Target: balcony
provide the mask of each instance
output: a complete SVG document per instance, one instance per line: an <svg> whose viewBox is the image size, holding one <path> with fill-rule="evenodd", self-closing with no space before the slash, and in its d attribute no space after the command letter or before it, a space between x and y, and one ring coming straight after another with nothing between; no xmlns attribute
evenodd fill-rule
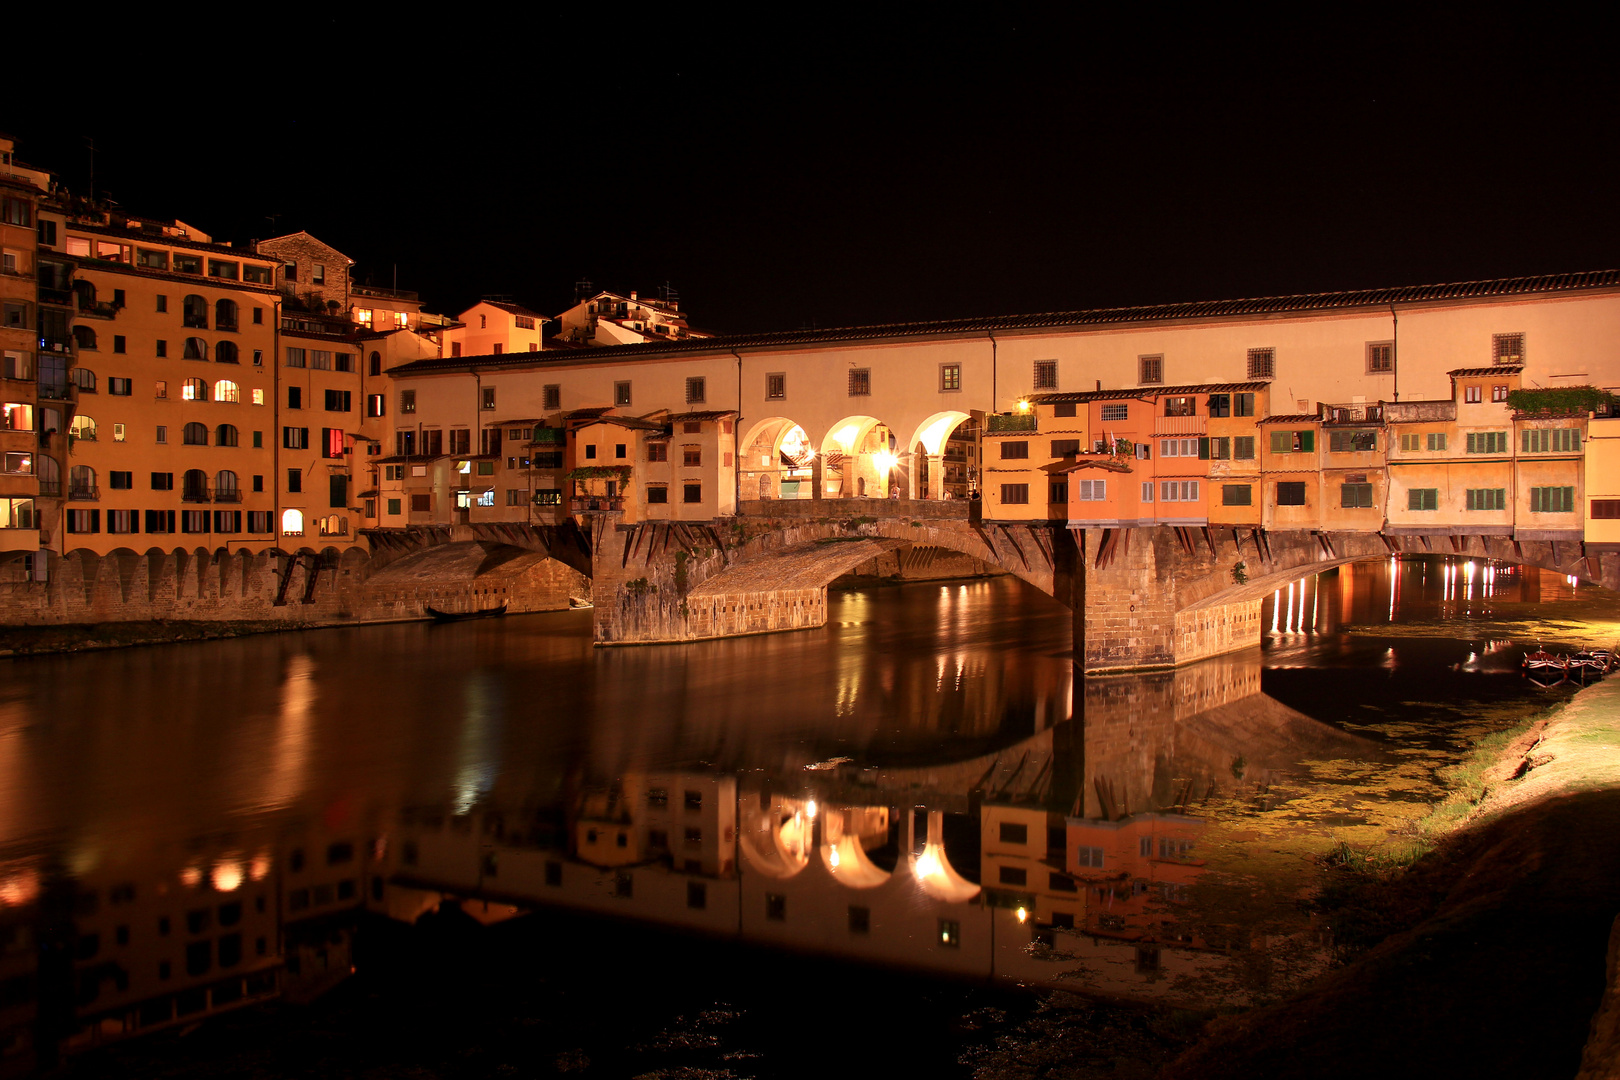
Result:
<svg viewBox="0 0 1620 1080"><path fill-rule="evenodd" d="M576 513L615 512L623 510L624 498L620 496L588 496L571 498L569 502L571 512Z"/></svg>
<svg viewBox="0 0 1620 1080"><path fill-rule="evenodd" d="M76 388L74 384L66 382L58 383L39 382L37 390L37 395L40 400L61 401L73 401L73 392Z"/></svg>
<svg viewBox="0 0 1620 1080"><path fill-rule="evenodd" d="M48 481L40 480L38 487L40 496L50 498L61 498L62 486L59 480Z"/></svg>
<svg viewBox="0 0 1620 1080"><path fill-rule="evenodd" d="M280 320L280 326L282 330L333 337L346 337L358 327L345 318L307 313L298 313L293 315L284 315Z"/></svg>
<svg viewBox="0 0 1620 1080"><path fill-rule="evenodd" d="M235 488L216 490L213 496L212 501L216 503L241 503L241 494L240 489Z"/></svg>
<svg viewBox="0 0 1620 1080"><path fill-rule="evenodd" d="M182 502L205 503L213 501L207 488L187 487L182 492Z"/></svg>
<svg viewBox="0 0 1620 1080"><path fill-rule="evenodd" d="M1320 406L1323 422L1328 425L1369 424L1382 425L1385 421L1385 409L1382 403L1359 403L1346 405L1342 404Z"/></svg>
<svg viewBox="0 0 1620 1080"><path fill-rule="evenodd" d="M68 499L74 501L99 501L99 486L91 485L74 485L69 488Z"/></svg>
<svg viewBox="0 0 1620 1080"><path fill-rule="evenodd" d="M992 414L987 417L987 433L992 434L1015 433L1032 433L1038 430L1037 416L1032 413L1023 413Z"/></svg>
<svg viewBox="0 0 1620 1080"><path fill-rule="evenodd" d="M114 319L119 311L119 307L109 302L92 301L80 296L77 303L77 312L79 317L84 317L106 319Z"/></svg>
<svg viewBox="0 0 1620 1080"><path fill-rule="evenodd" d="M365 285L351 285L351 294L358 297L371 297L412 301L419 301L419 295L416 291L403 290Z"/></svg>

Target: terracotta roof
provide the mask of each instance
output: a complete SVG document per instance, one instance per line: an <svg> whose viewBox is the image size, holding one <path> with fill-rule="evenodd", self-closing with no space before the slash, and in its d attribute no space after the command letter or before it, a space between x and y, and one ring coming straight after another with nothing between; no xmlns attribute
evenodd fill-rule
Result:
<svg viewBox="0 0 1620 1080"><path fill-rule="evenodd" d="M1267 416L1257 421L1262 424L1275 423L1313 423L1321 421L1321 417L1315 413L1306 413L1302 414L1290 414Z"/></svg>
<svg viewBox="0 0 1620 1080"><path fill-rule="evenodd" d="M494 300L483 300L479 303L487 304L514 315L526 316L538 319L547 319L548 317L520 305Z"/></svg>
<svg viewBox="0 0 1620 1080"><path fill-rule="evenodd" d="M153 246L168 246L215 253L262 263L277 263L277 259L271 256L261 255L250 249L214 243L205 243L167 235L162 233L100 225L69 220L64 228L68 234L85 233L143 242Z"/></svg>
<svg viewBox="0 0 1620 1080"><path fill-rule="evenodd" d="M611 411L611 407L589 407L573 410L564 414L563 420L586 419L594 418Z"/></svg>
<svg viewBox="0 0 1620 1080"><path fill-rule="evenodd" d="M667 418L671 421L713 421L737 415L735 410L718 410L714 411L701 411L673 414Z"/></svg>
<svg viewBox="0 0 1620 1080"><path fill-rule="evenodd" d="M656 357L723 354L735 349L764 349L931 336L980 335L988 332L1035 331L1283 314L1307 314L1358 308L1387 309L1391 306L1620 288L1620 269L1590 272L1543 275L1438 284L1237 299L1076 310L1072 311L778 332L597 347L582 351L594 362L609 363ZM581 353L571 350L558 358L539 353L420 360L393 370L392 374L411 375L561 361L577 363Z"/></svg>
<svg viewBox="0 0 1620 1080"><path fill-rule="evenodd" d="M1486 367L1464 368L1452 370L1447 373L1449 377L1469 377L1518 374L1522 373L1524 365L1520 364L1503 364Z"/></svg>
<svg viewBox="0 0 1620 1080"><path fill-rule="evenodd" d="M1137 388L1081 392L1032 394L1026 399L1034 404L1065 404L1104 400L1135 399L1157 396L1194 396L1205 393L1253 392L1268 389L1270 382L1259 381L1239 383L1218 383L1174 386L1149 386Z"/></svg>

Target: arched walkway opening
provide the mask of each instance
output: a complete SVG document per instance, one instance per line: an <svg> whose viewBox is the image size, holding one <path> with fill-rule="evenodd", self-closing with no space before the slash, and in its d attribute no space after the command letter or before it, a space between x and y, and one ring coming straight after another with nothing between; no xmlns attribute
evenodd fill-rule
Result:
<svg viewBox="0 0 1620 1080"><path fill-rule="evenodd" d="M773 417L755 424L744 441L739 466L741 491L743 499L812 499L815 474L815 451L804 428L789 418Z"/></svg>
<svg viewBox="0 0 1620 1080"><path fill-rule="evenodd" d="M968 499L978 487L978 423L970 414L960 411L946 411L932 415L919 424L907 443L910 456L909 480L910 486L909 497L921 499Z"/></svg>
<svg viewBox="0 0 1620 1080"><path fill-rule="evenodd" d="M831 426L821 442L823 498L884 498L901 495L910 470L903 467L901 454L896 437L889 426L875 417L861 415L844 418Z"/></svg>

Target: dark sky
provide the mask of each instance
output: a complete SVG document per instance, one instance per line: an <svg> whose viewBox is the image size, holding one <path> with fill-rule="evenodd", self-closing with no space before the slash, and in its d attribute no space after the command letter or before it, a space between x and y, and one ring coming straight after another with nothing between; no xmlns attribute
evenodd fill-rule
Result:
<svg viewBox="0 0 1620 1080"><path fill-rule="evenodd" d="M6 96L0 127L20 138L23 158L57 170L76 191L88 187L87 137L95 140L95 186L135 213L179 217L230 241L306 228L357 259L360 279L418 289L431 309L455 312L483 294L503 294L550 314L569 305L577 278L622 291L674 284L695 326L743 332L1456 280L1620 266L1618 76L1612 25L1459 7L1421 12L1371 6L1267 15L1143 6L1131 16L1004 10L952 15L940 6L886 14L869 7L749 9L754 15L698 19L678 7L641 15L615 8L512 19L460 19L451 8L414 23L387 12L255 19L260 34L186 35L102 24L67 36L65 57L24 77L41 92Z"/></svg>

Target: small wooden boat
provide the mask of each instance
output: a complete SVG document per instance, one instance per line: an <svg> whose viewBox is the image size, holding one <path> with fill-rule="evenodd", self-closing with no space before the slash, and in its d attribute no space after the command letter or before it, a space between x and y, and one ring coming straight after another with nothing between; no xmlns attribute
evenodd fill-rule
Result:
<svg viewBox="0 0 1620 1080"><path fill-rule="evenodd" d="M504 616L508 606L503 604L498 607L464 612L451 612L443 611L424 605L424 609L434 623L445 623Z"/></svg>
<svg viewBox="0 0 1620 1080"><path fill-rule="evenodd" d="M1607 661L1598 657L1594 652L1582 650L1569 656L1568 661L1570 668L1580 668L1601 674L1607 669Z"/></svg>
<svg viewBox="0 0 1620 1080"><path fill-rule="evenodd" d="M1567 671L1569 658L1559 655L1552 654L1538 648L1535 652L1527 653L1523 659L1523 666L1529 671L1541 671L1552 670Z"/></svg>
<svg viewBox="0 0 1620 1080"><path fill-rule="evenodd" d="M574 597L570 597L570 608L575 610L590 609L594 607L592 600L586 598Z"/></svg>

